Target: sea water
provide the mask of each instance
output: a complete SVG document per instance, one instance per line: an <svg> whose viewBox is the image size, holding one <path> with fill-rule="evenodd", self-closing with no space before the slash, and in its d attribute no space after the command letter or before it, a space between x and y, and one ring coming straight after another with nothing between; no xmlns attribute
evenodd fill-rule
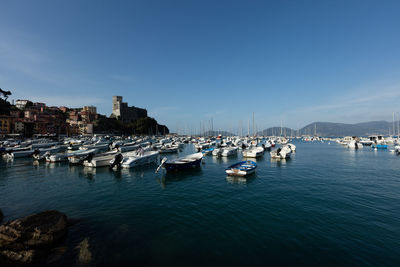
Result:
<svg viewBox="0 0 400 267"><path fill-rule="evenodd" d="M156 164L132 169L110 170L106 167L97 169L80 166L70 166L66 163L42 163L35 165L31 159L16 159L11 162L0 160L0 206L7 221L45 210L56 209L79 221L71 227L62 245L68 248L59 261L48 265L61 266L76 265L77 252L75 248L83 239L88 238L93 264L97 266L200 266L332 265L400 265L400 157L386 150L374 150L368 147L357 150L350 150L335 143L305 142L297 141L297 151L286 161L272 161L268 153L256 161L258 165L255 174L247 178L228 178L223 169L242 159L240 152L234 157L220 159L207 155L199 169L166 174L163 170L155 175ZM171 158L195 152L194 147L189 144L177 155L166 155Z"/></svg>

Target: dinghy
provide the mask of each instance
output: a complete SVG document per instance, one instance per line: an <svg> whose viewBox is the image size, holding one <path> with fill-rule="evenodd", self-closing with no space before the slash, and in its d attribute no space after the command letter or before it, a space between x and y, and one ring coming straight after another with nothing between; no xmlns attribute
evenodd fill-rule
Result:
<svg viewBox="0 0 400 267"><path fill-rule="evenodd" d="M228 175L233 176L245 176L254 173L256 168L257 168L257 164L253 161L243 161L234 164L230 166L225 170Z"/></svg>

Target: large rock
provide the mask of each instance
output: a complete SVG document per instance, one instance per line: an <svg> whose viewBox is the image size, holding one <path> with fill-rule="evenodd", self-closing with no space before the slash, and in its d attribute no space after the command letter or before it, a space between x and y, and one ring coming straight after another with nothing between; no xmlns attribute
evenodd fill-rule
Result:
<svg viewBox="0 0 400 267"><path fill-rule="evenodd" d="M92 259L92 255L89 249L89 243L88 238L86 238L81 242L80 242L76 248L77 249L79 250L77 261L77 265L80 266L82 266L89 265Z"/></svg>
<svg viewBox="0 0 400 267"><path fill-rule="evenodd" d="M0 226L0 255L12 261L25 262L29 263L37 259L39 255L43 255L49 249L62 239L66 235L68 224L66 215L57 211L51 210L32 215L19 219L7 222Z"/></svg>

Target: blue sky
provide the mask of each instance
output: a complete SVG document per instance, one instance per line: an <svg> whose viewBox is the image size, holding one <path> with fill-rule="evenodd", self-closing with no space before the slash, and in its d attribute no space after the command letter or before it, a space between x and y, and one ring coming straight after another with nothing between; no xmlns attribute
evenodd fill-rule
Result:
<svg viewBox="0 0 400 267"><path fill-rule="evenodd" d="M147 108L150 115L174 131L196 131L201 123L207 125L212 117L215 129L236 130L242 125L245 129L254 112L258 130L283 123L287 127L298 128L314 121L345 122L349 123L373 120L391 120L393 112L400 112L400 1L194 1L88 1L23 1L3 0L0 4L0 87L12 91L12 99L30 99L53 105L66 105L72 107L95 105L100 113L110 115L112 95L121 95L131 105Z"/></svg>

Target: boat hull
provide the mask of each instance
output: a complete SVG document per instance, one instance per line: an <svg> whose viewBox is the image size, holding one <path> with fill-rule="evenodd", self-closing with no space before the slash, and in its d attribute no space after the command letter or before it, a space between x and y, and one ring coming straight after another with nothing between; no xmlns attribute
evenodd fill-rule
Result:
<svg viewBox="0 0 400 267"><path fill-rule="evenodd" d="M199 159L192 162L184 163L180 164L172 163L165 163L164 166L167 172L174 171L184 170L189 169L196 168L200 166L202 159Z"/></svg>
<svg viewBox="0 0 400 267"><path fill-rule="evenodd" d="M152 154L147 156L141 157L129 157L123 160L122 164L120 165L124 168L131 168L144 165L150 164L156 162L158 158L158 154L160 153L154 153Z"/></svg>

